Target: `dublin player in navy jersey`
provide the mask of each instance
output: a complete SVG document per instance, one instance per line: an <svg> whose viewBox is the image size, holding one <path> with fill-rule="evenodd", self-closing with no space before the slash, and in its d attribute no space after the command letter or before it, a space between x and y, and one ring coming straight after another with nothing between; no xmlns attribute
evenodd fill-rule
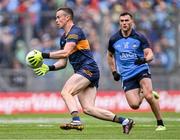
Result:
<svg viewBox="0 0 180 140"><path fill-rule="evenodd" d="M133 18L131 14L127 12L125 12L121 14L119 18L120 30L112 36L111 37L109 41L107 56L108 63L113 75L114 79L114 80L119 81L121 78L122 84L122 86L125 92L126 100L127 98L128 103L132 109L138 109L140 105L142 102L143 98L145 98L149 104L157 120L157 126L156 130L158 131L162 130L166 130L166 127L164 126L160 111L159 105L155 98L153 98L158 96L154 90L153 92L150 70L148 64L153 58L153 53L146 38L144 36L133 29ZM154 97L153 95L154 92Z"/></svg>
<svg viewBox="0 0 180 140"><path fill-rule="evenodd" d="M64 100L69 111L72 116L72 121L66 124L62 124L60 127L61 129L66 130L73 129L82 130L84 127L80 119L77 105L76 100L74 97L76 94L78 98L84 113L97 118L108 121L116 122L122 124L124 133L128 135L134 123L135 122L131 119L118 116L111 112L100 108L95 107L95 100L98 86L99 78L99 70L97 64L93 58L92 53L90 49L89 43L84 34L81 28L73 24L73 11L69 8L59 8L56 13L56 23L58 27L64 29L64 34L61 38L60 45L61 49L57 51L47 53L43 53L36 50L37 54L33 58L34 60L38 58L40 61L42 58L51 59L59 59L56 63L51 66L48 66L44 64L39 68L34 69L34 72L39 76L45 75L48 71L52 71L61 69L66 67L67 61L67 57L74 70L74 74L68 79L63 88L61 92L62 97Z"/></svg>

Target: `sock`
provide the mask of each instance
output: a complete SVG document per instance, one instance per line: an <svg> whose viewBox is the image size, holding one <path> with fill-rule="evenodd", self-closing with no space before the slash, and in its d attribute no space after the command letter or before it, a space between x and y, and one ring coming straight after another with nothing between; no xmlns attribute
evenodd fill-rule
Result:
<svg viewBox="0 0 180 140"><path fill-rule="evenodd" d="M121 124L123 124L123 122L127 119L123 117L118 117L115 115L114 119L113 117L113 122L117 122Z"/></svg>
<svg viewBox="0 0 180 140"><path fill-rule="evenodd" d="M129 120L123 117L119 117L119 123L123 125L126 125L129 121Z"/></svg>
<svg viewBox="0 0 180 140"><path fill-rule="evenodd" d="M124 125L128 124L129 120L130 119L125 119L122 123L122 125Z"/></svg>
<svg viewBox="0 0 180 140"><path fill-rule="evenodd" d="M160 126L158 125L164 126L163 120L157 120L157 125Z"/></svg>
<svg viewBox="0 0 180 140"><path fill-rule="evenodd" d="M115 115L113 119L113 122L117 122L123 125L129 124L128 123L129 121L130 120L123 117L118 117Z"/></svg>
<svg viewBox="0 0 180 140"><path fill-rule="evenodd" d="M80 117L78 116L74 117L72 117L72 120L75 121L80 121Z"/></svg>
<svg viewBox="0 0 180 140"><path fill-rule="evenodd" d="M78 114L78 111L74 111L70 114L72 115L72 120L75 121L80 121L80 118Z"/></svg>
<svg viewBox="0 0 180 140"><path fill-rule="evenodd" d="M124 117L120 117L118 118L120 123L121 125L125 119Z"/></svg>

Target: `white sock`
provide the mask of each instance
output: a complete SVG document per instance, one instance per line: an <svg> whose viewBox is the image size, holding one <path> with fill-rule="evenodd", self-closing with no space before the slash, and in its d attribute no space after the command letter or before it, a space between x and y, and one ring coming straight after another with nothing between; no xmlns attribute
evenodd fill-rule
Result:
<svg viewBox="0 0 180 140"><path fill-rule="evenodd" d="M126 119L122 122L122 125L126 125L129 121L130 120Z"/></svg>

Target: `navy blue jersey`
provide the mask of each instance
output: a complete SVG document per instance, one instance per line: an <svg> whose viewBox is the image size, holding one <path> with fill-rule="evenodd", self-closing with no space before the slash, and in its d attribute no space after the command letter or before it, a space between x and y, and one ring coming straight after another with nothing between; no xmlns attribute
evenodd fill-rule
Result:
<svg viewBox="0 0 180 140"><path fill-rule="evenodd" d="M114 54L116 66L117 71L121 74L122 78L122 80L125 80L129 79L133 77L144 70L146 70L150 71L147 63L140 65L135 65L134 63L138 56L143 58L144 57L144 53L143 50L150 47L148 42L147 40L142 34L138 33L133 29L131 33L128 37L123 37L123 36L120 30L112 36L109 41L108 51L109 49L109 51Z"/></svg>
<svg viewBox="0 0 180 140"><path fill-rule="evenodd" d="M61 49L63 49L66 43L69 42L75 42L76 44L76 46L71 53L69 57L69 60L75 72L87 78L92 83L88 86L94 86L98 88L99 78L100 75L98 67L93 57L92 51L90 50L90 46L88 41L85 36L85 35L81 29L75 25L73 25L73 26L67 35L66 37L65 34L61 37L61 39L60 43Z"/></svg>
<svg viewBox="0 0 180 140"><path fill-rule="evenodd" d="M85 36L85 35L82 30L82 29L75 25L73 25L73 26L67 35L66 37L65 34L61 37L61 39L60 43L61 49L65 46L66 42L75 42L76 44L76 46L69 57L69 60L75 71L75 72L84 65L89 64L94 65L94 67L97 67L97 65L93 57L92 51L90 50L90 46L88 41Z"/></svg>

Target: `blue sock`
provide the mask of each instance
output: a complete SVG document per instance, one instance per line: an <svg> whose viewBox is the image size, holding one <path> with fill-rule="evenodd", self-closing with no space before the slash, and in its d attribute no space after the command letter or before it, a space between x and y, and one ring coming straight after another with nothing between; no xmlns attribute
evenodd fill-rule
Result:
<svg viewBox="0 0 180 140"><path fill-rule="evenodd" d="M80 117L79 116L75 116L71 118L73 119L71 120L76 121L80 121Z"/></svg>
<svg viewBox="0 0 180 140"><path fill-rule="evenodd" d="M119 122L121 125L126 118L122 117L117 118L119 119Z"/></svg>

